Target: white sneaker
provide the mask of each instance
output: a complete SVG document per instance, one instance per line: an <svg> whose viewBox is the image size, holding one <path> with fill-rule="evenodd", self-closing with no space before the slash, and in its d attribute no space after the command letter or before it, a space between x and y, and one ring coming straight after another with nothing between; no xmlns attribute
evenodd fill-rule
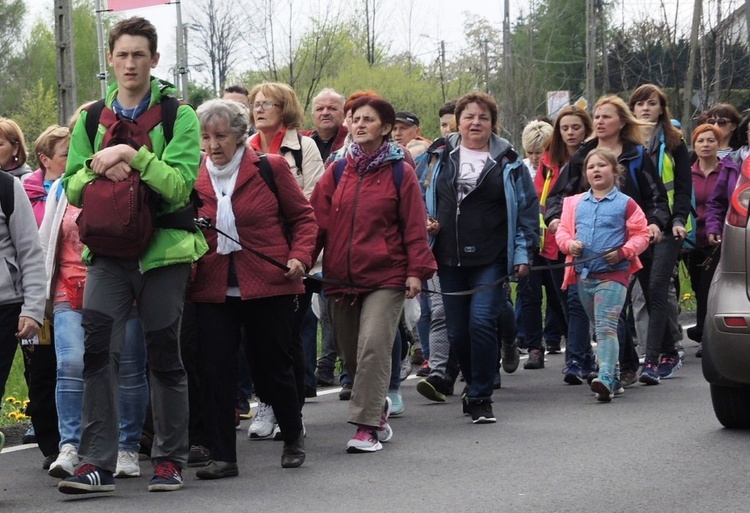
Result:
<svg viewBox="0 0 750 513"><path fill-rule="evenodd" d="M260 402L258 408L258 409L248 430L248 438L265 438L271 436L277 423L273 409L270 405Z"/></svg>
<svg viewBox="0 0 750 513"><path fill-rule="evenodd" d="M63 479L72 476L79 461L76 447L71 444L64 444L61 449L57 458L50 466L48 473L50 476Z"/></svg>
<svg viewBox="0 0 750 513"><path fill-rule="evenodd" d="M137 452L133 451L122 451L118 451L118 456L115 475L116 478L138 477L140 476L139 457Z"/></svg>

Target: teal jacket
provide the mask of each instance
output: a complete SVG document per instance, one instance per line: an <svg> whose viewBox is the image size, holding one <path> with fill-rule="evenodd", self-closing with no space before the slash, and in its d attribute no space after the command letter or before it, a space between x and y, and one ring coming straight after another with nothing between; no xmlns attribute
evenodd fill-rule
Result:
<svg viewBox="0 0 750 513"><path fill-rule="evenodd" d="M142 180L160 195L159 213L163 214L175 211L190 203L190 194L196 180L200 161L200 126L194 110L189 105L181 105L178 110L172 140L166 146L162 125L155 126L149 134L152 142L153 152L144 146L140 148L130 165L139 172ZM181 263L192 263L206 253L208 247L202 233L198 231L191 233L184 230L157 228L148 246L139 257L141 272L160 267ZM72 133L66 171L62 179L63 186L70 204L81 207L84 187L97 177L88 165L94 153L100 149L105 129L100 123L95 140L95 150L91 145L86 130L86 120L87 112L83 110ZM174 86L164 81L152 78L150 107L160 102L162 97L173 94L176 90ZM106 104L110 109L117 94L117 84L112 84L107 92ZM83 253L83 260L87 265L91 263L92 253L86 248Z"/></svg>

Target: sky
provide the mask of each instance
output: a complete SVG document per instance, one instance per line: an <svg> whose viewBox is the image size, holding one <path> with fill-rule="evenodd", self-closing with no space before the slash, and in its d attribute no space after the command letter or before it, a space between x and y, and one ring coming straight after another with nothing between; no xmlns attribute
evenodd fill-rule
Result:
<svg viewBox="0 0 750 513"><path fill-rule="evenodd" d="M504 12L504 0L410 0L413 7L411 29L413 53L426 60L430 60L433 54L437 58L439 39L446 41L446 57L450 60L452 55L459 52L464 44L463 27L467 14L484 17L494 26L501 30ZM175 57L176 6L172 4L120 12L119 15L139 15L150 19L156 26L159 33L161 61L155 75L171 80ZM662 3L671 20L676 15L685 28L689 27L693 0L620 0L612 23L618 24L650 16L661 15ZM405 51L409 46L408 42L409 24L405 5L409 5L409 0L381 0L382 18L381 29L385 37L390 39L392 52ZM42 16L51 22L54 0L25 0L32 20ZM346 4L346 0L293 0L300 9L324 9ZM510 20L512 24L519 16L527 12L533 0L510 0ZM201 0L181 0L183 24L188 21L190 12ZM739 6L740 0L723 0L724 11L731 10L733 2ZM250 4L247 0L232 0L239 5ZM304 24L305 13L299 15ZM279 4L284 4L289 0L280 0Z"/></svg>

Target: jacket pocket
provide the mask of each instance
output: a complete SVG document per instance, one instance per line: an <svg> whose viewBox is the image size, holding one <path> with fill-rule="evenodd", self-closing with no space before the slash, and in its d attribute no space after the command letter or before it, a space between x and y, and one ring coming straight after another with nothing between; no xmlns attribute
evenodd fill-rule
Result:
<svg viewBox="0 0 750 513"><path fill-rule="evenodd" d="M10 293L8 294L1 292L0 293L3 297L0 297L0 300L10 299L14 299L21 296L17 282L19 275L19 270L16 264L6 257L4 257L0 266L0 291L7 291Z"/></svg>

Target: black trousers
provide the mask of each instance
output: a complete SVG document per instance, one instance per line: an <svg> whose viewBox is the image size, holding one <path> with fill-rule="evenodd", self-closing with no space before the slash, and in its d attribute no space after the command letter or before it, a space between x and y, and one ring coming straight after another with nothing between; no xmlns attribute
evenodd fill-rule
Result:
<svg viewBox="0 0 750 513"><path fill-rule="evenodd" d="M295 310L297 298L294 294L259 299L245 300L238 298L229 298L223 303L196 303L200 384L204 390L204 410L211 441L209 445L212 460L236 462L236 444L235 415L237 380L237 350L240 343L244 343L256 390L261 399L272 406L284 440L290 442L298 438L302 430L302 424L294 366L294 352L296 345L293 334ZM243 340L240 331L244 325L248 336Z"/></svg>

